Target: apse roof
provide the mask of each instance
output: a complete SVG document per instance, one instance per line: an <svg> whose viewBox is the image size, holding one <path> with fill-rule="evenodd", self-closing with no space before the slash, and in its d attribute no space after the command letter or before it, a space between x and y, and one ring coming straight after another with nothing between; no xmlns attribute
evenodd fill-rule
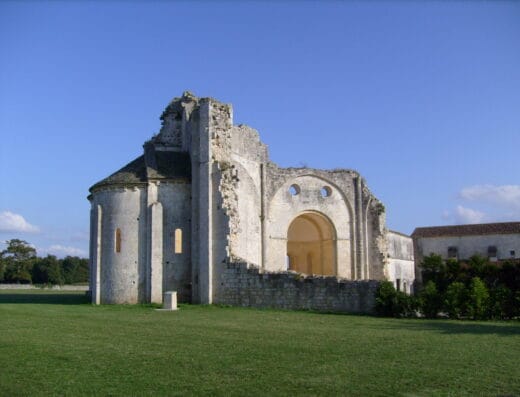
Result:
<svg viewBox="0 0 520 397"><path fill-rule="evenodd" d="M146 156L142 155L132 161L111 175L93 185L90 189L91 191L101 187L109 186L113 185L118 186L133 186L143 184L150 180L173 179L191 179L191 164L189 154L185 152L173 151L164 151L156 150L152 147L146 147Z"/></svg>

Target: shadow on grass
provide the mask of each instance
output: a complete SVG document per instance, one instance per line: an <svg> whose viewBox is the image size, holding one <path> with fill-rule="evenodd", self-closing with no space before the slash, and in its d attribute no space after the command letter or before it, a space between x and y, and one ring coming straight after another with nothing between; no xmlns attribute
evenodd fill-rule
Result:
<svg viewBox="0 0 520 397"><path fill-rule="evenodd" d="M385 328L399 330L422 331L432 331L450 335L463 334L488 335L492 334L500 336L520 336L520 322L516 321L512 321L500 323L489 323L451 320L429 320L417 319L415 320L404 321L396 320L394 324L389 324L383 327L378 327L378 329Z"/></svg>
<svg viewBox="0 0 520 397"><path fill-rule="evenodd" d="M0 293L0 304L49 304L72 305L86 304L90 302L87 296L82 291L81 293L77 292L55 293L51 292L47 293L38 292L38 293L25 292L23 293Z"/></svg>

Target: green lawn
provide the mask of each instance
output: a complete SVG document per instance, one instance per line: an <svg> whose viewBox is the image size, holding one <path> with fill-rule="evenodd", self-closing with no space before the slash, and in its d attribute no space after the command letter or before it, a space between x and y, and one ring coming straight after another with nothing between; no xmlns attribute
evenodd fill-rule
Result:
<svg viewBox="0 0 520 397"><path fill-rule="evenodd" d="M112 396L173 395L206 395L269 396L273 395L432 396L520 396L520 323L474 322L381 319L372 317L269 310L183 305L178 312L159 312L148 306L93 306L85 302L82 293L47 291L5 291L0 291L0 395L108 395Z"/></svg>

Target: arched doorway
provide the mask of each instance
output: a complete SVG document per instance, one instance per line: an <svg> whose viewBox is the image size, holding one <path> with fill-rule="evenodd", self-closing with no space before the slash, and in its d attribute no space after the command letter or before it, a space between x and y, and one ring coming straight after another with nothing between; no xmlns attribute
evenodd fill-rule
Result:
<svg viewBox="0 0 520 397"><path fill-rule="evenodd" d="M287 237L287 244L288 268L294 271L309 274L336 275L336 237L334 227L328 218L318 213L312 212L306 212L294 219L289 226Z"/></svg>

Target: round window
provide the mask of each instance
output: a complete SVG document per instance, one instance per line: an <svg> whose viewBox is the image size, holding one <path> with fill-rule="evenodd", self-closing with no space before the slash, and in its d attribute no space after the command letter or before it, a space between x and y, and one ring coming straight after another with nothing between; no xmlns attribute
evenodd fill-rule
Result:
<svg viewBox="0 0 520 397"><path fill-rule="evenodd" d="M320 193L322 197L327 197L331 196L332 192L332 190L329 186L325 186L320 189Z"/></svg>
<svg viewBox="0 0 520 397"><path fill-rule="evenodd" d="M294 184L289 187L289 193L293 196L295 196L299 194L301 190L299 186L295 184Z"/></svg>

